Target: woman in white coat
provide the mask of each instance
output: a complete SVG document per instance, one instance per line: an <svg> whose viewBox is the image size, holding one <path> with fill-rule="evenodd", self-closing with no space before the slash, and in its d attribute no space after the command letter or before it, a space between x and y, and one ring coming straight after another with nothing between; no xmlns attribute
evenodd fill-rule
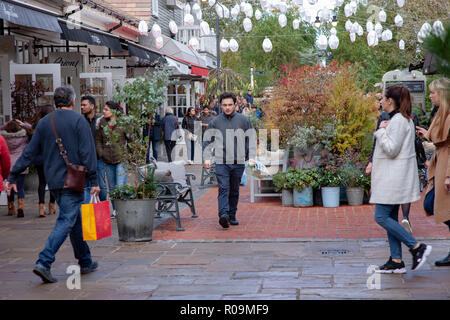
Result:
<svg viewBox="0 0 450 320"><path fill-rule="evenodd" d="M391 256L385 265L379 267L378 273L405 273L406 269L402 257L401 243L405 244L410 250L413 257L412 270L417 270L423 265L432 248L428 245L420 243L405 230L398 222L399 205L416 201L420 199L419 180L414 141L415 137L415 128L412 118L411 98L408 88L401 86L394 86L386 89L381 102L384 111L390 112L397 109L397 113L388 121L382 121L379 129L374 133L377 141L373 157L373 166L371 174L371 194L370 203L375 203L375 221L386 230L390 249Z"/></svg>

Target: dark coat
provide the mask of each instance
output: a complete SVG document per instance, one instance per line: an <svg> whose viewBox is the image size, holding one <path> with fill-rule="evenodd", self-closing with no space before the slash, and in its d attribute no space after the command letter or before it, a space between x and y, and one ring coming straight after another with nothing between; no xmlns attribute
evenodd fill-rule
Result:
<svg viewBox="0 0 450 320"><path fill-rule="evenodd" d="M145 138L148 134L149 136L150 141L159 141L161 138L161 119L159 115L160 114L155 113L154 117L155 123L152 125L148 123L145 125L143 134ZM148 120L151 121L151 119Z"/></svg>
<svg viewBox="0 0 450 320"><path fill-rule="evenodd" d="M170 113L165 115L161 121L161 129L163 132L163 139L166 141L176 141L177 139L177 135L172 133L177 129L178 129L178 121L176 117L172 114L171 115Z"/></svg>

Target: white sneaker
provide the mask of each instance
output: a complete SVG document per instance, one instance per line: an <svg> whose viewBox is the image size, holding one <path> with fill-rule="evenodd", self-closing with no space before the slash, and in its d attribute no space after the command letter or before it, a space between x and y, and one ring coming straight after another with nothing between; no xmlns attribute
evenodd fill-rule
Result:
<svg viewBox="0 0 450 320"><path fill-rule="evenodd" d="M113 210L112 215L111 213L111 217L112 219L116 218L116 210Z"/></svg>
<svg viewBox="0 0 450 320"><path fill-rule="evenodd" d="M412 234L412 229L410 224L408 220L406 219L404 219L401 221L401 225L411 234Z"/></svg>
<svg viewBox="0 0 450 320"><path fill-rule="evenodd" d="M193 164L193 161L191 160L187 160L188 164L191 165Z"/></svg>

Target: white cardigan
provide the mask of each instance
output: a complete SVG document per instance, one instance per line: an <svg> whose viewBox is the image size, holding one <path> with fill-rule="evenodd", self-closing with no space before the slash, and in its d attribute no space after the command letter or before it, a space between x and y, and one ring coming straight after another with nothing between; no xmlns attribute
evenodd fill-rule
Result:
<svg viewBox="0 0 450 320"><path fill-rule="evenodd" d="M398 112L390 121L386 128L381 128L375 132L376 141L376 145L373 157L373 164L371 176L371 194L370 203L381 204L401 204L414 202L420 199L420 190L415 148L415 127L413 121L405 118Z"/></svg>

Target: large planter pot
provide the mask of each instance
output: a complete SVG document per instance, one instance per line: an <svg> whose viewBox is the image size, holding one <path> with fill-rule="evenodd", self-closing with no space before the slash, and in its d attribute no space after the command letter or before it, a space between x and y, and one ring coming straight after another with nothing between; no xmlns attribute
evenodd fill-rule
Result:
<svg viewBox="0 0 450 320"><path fill-rule="evenodd" d="M358 206L363 204L364 192L364 188L359 188L361 187L352 188L348 187L346 188L346 192L348 203L349 205L354 206Z"/></svg>
<svg viewBox="0 0 450 320"><path fill-rule="evenodd" d="M339 207L340 195L340 187L322 187L321 194L322 192L322 197L323 207Z"/></svg>
<svg viewBox="0 0 450 320"><path fill-rule="evenodd" d="M315 206L323 206L321 191L321 189L313 189L313 202Z"/></svg>
<svg viewBox="0 0 450 320"><path fill-rule="evenodd" d="M297 191L297 189L293 188L293 199L294 207L308 207L313 206L313 191L312 187L306 187L308 188L304 188L301 192Z"/></svg>
<svg viewBox="0 0 450 320"><path fill-rule="evenodd" d="M291 189L282 189L282 193L281 191L282 197L282 206L292 206L294 205L293 198L293 190Z"/></svg>
<svg viewBox="0 0 450 320"><path fill-rule="evenodd" d="M152 241L153 222L155 211L155 207L156 199L141 199L139 200L114 200L117 214L117 222L119 238L120 241L133 242Z"/></svg>
<svg viewBox="0 0 450 320"><path fill-rule="evenodd" d="M36 172L26 174L24 182L24 191L33 191L37 193L37 192L39 185L39 178L37 172L35 171Z"/></svg>

